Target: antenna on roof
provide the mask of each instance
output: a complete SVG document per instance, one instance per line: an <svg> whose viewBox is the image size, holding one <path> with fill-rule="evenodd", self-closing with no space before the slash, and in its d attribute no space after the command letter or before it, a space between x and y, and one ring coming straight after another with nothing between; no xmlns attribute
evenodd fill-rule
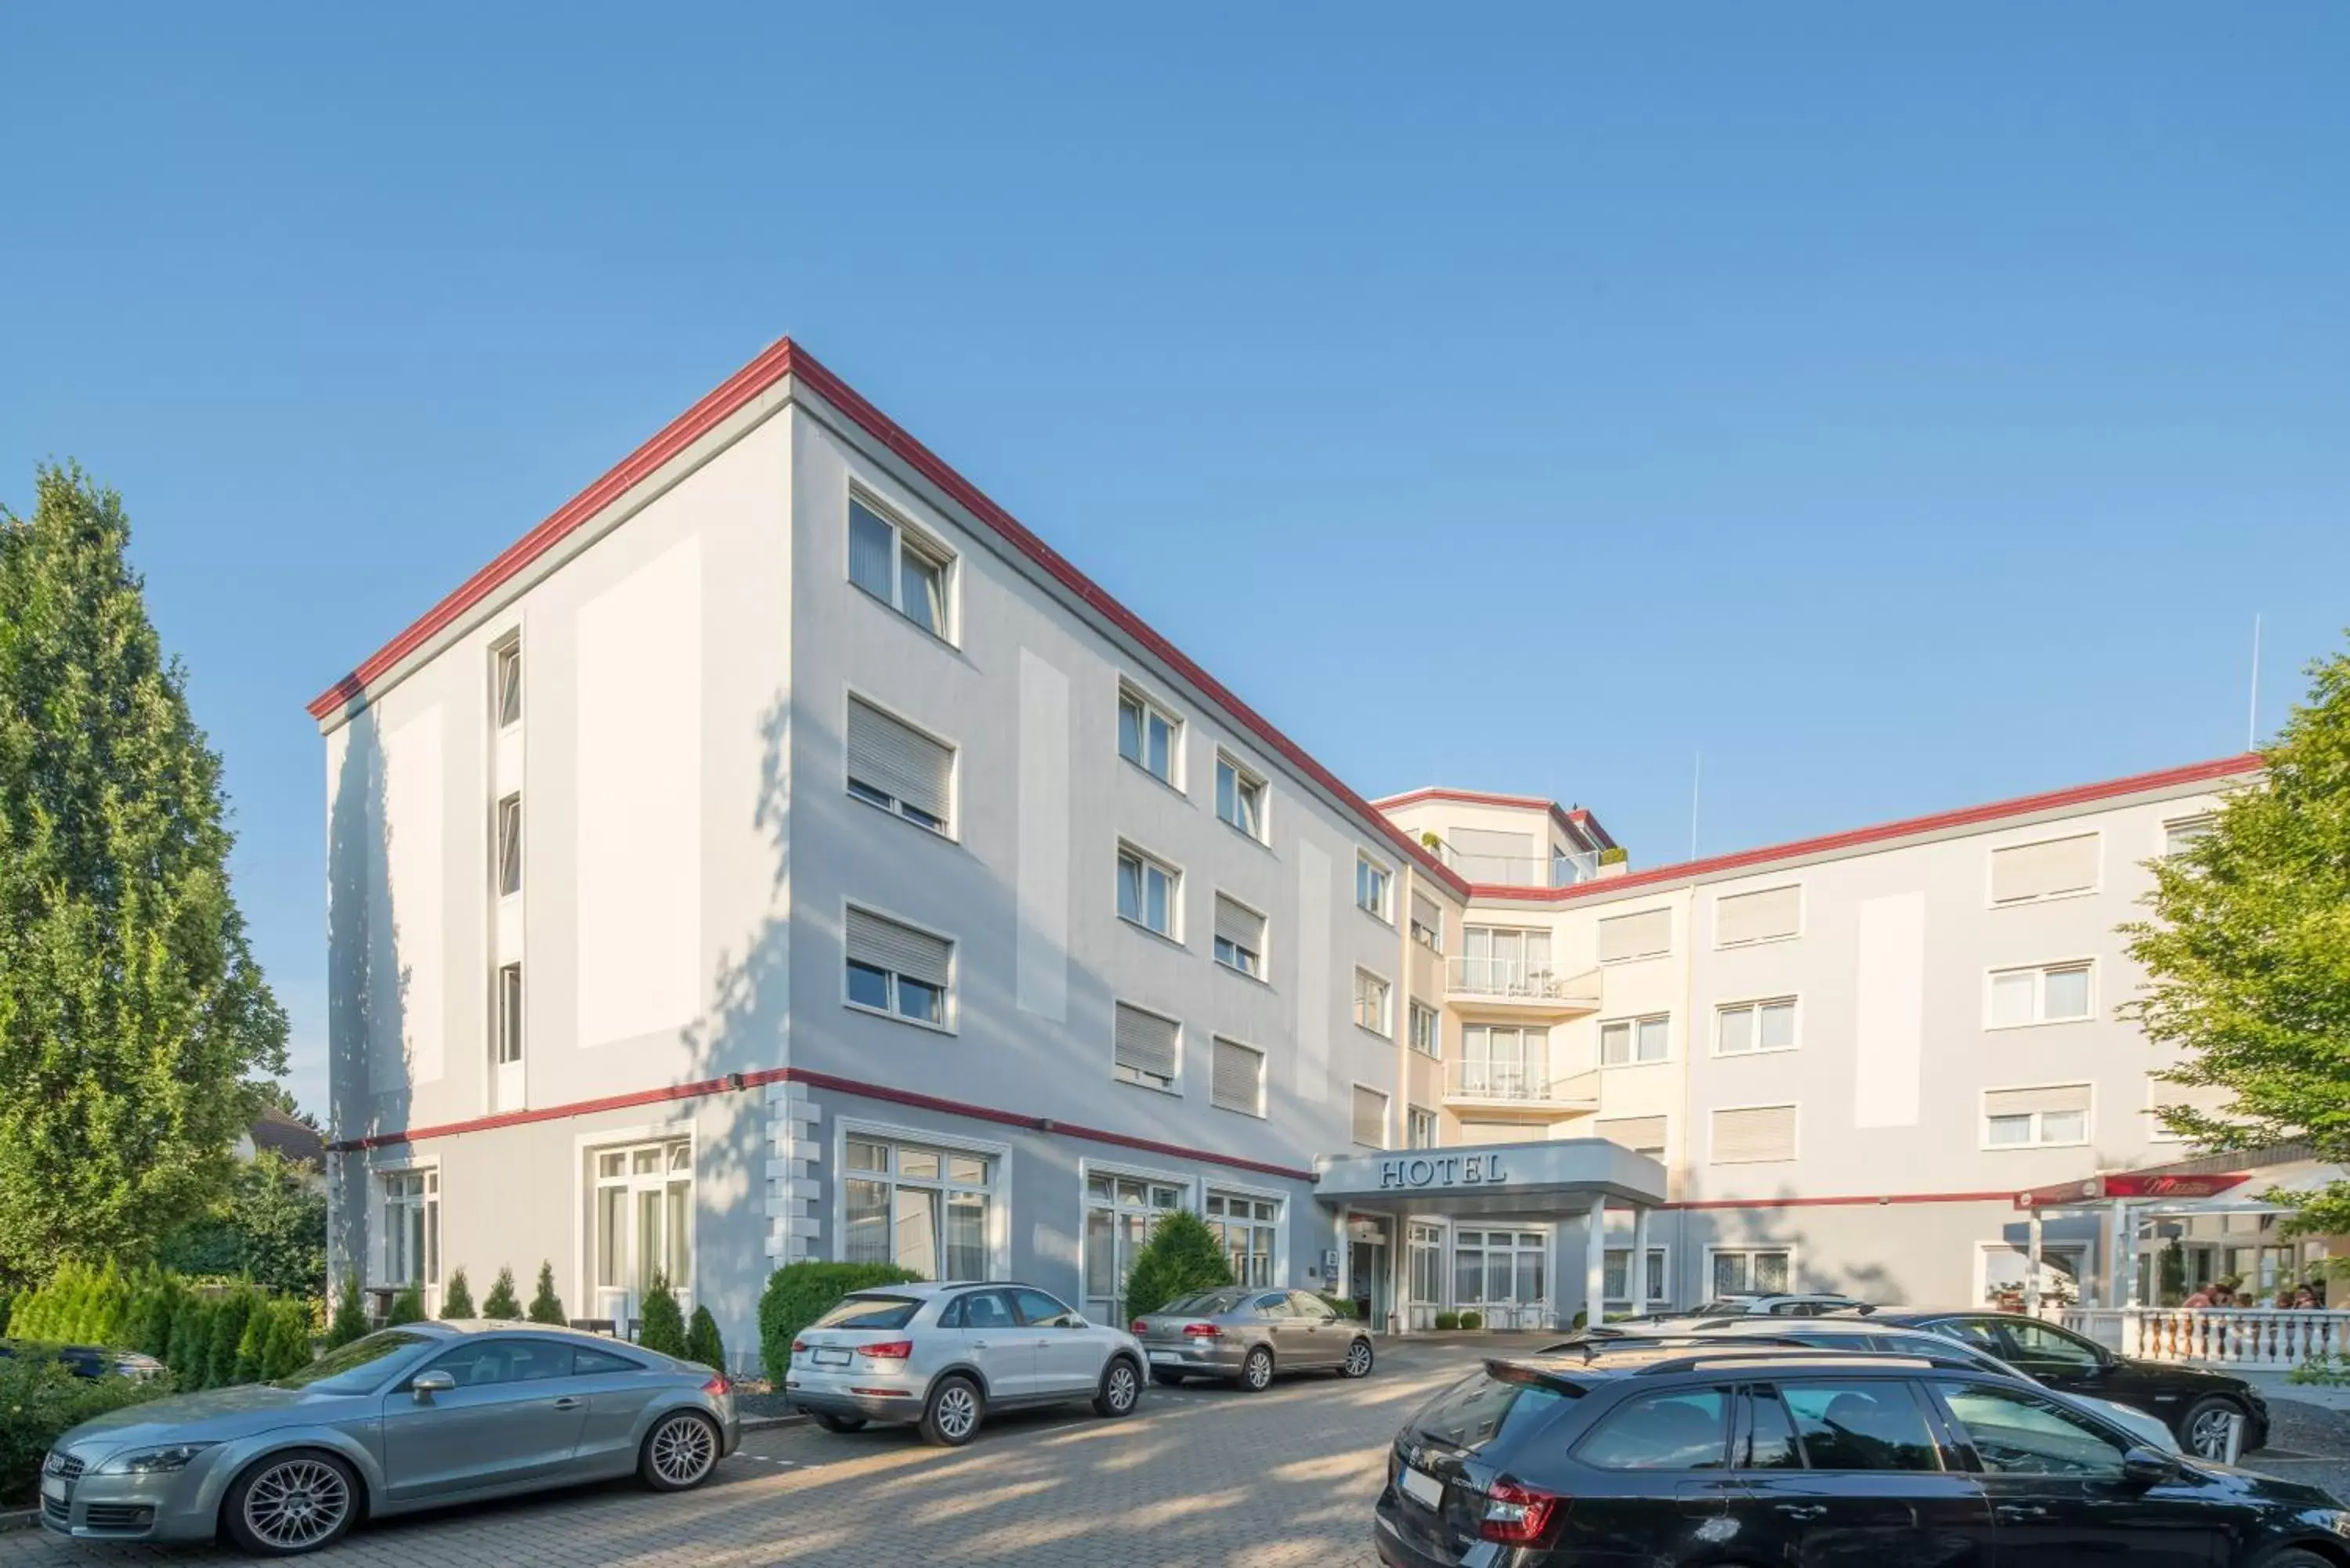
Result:
<svg viewBox="0 0 2350 1568"><path fill-rule="evenodd" d="M2247 752L2258 749L2257 732L2262 615L2257 611L2254 619L2252 644L2250 707L2248 720Z"/></svg>
<svg viewBox="0 0 2350 1568"><path fill-rule="evenodd" d="M1700 789L1701 778L1701 751L1693 754L1690 834L1689 859L1693 861L1698 857Z"/></svg>

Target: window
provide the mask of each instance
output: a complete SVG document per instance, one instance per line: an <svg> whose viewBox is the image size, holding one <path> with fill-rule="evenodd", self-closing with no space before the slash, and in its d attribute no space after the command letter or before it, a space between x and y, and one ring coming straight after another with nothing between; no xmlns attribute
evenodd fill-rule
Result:
<svg viewBox="0 0 2350 1568"><path fill-rule="evenodd" d="M2076 1145L2087 1142L2091 1086L2085 1084L2055 1086L1985 1090L1983 1147L1991 1148Z"/></svg>
<svg viewBox="0 0 2350 1568"><path fill-rule="evenodd" d="M1356 902L1360 909L1382 920L1391 920L1390 901L1392 873L1388 868L1365 856L1358 856Z"/></svg>
<svg viewBox="0 0 2350 1568"><path fill-rule="evenodd" d="M1180 942L1179 925L1180 871L1130 846L1120 845L1117 865L1118 912L1120 918Z"/></svg>
<svg viewBox="0 0 2350 1568"><path fill-rule="evenodd" d="M1461 1032L1463 1046L1460 1082L1462 1094L1494 1098L1534 1100L1548 1096L1547 1028L1465 1024Z"/></svg>
<svg viewBox="0 0 2350 1568"><path fill-rule="evenodd" d="M1463 955L1458 965L1460 989L1475 994L1541 998L1555 994L1551 934L1547 929L1466 926L1463 930Z"/></svg>
<svg viewBox="0 0 2350 1568"><path fill-rule="evenodd" d="M1797 1112L1794 1105L1721 1109L1712 1112L1712 1164L1776 1162L1794 1159Z"/></svg>
<svg viewBox="0 0 2350 1568"><path fill-rule="evenodd" d="M1668 1249L1655 1246L1647 1250L1641 1299L1635 1303L1631 1297L1628 1272L1633 1251L1627 1248L1610 1248L1604 1252L1603 1304L1638 1313L1648 1310L1648 1303L1668 1301Z"/></svg>
<svg viewBox="0 0 2350 1568"><path fill-rule="evenodd" d="M1441 1059L1440 1019L1436 1011L1415 1000L1408 1004L1409 1040L1411 1048L1429 1057Z"/></svg>
<svg viewBox="0 0 2350 1568"><path fill-rule="evenodd" d="M1263 1116L1263 1052L1219 1036L1212 1041L1211 1103L1218 1107L1253 1116Z"/></svg>
<svg viewBox="0 0 2350 1568"><path fill-rule="evenodd" d="M1078 1315L1057 1298L1041 1291L1031 1288L1020 1288L1008 1293L1023 1325L1035 1327L1073 1327Z"/></svg>
<svg viewBox="0 0 2350 1568"><path fill-rule="evenodd" d="M1265 917L1220 892L1215 899L1214 961L1239 972L1258 979L1263 978L1263 958L1266 930Z"/></svg>
<svg viewBox="0 0 2350 1568"><path fill-rule="evenodd" d="M1279 1200L1211 1190L1205 1199L1205 1220L1224 1251L1237 1285L1258 1290L1274 1284L1278 1253L1277 1239L1283 1207Z"/></svg>
<svg viewBox="0 0 2350 1568"><path fill-rule="evenodd" d="M494 650L494 681L498 727L502 729L519 723L522 716L522 659L519 638L504 642Z"/></svg>
<svg viewBox="0 0 2350 1568"><path fill-rule="evenodd" d="M548 1341L496 1337L464 1343L432 1360L424 1370L449 1373L461 1388L567 1378L579 1375L575 1369L575 1346ZM609 1370L642 1370L633 1364L620 1363L618 1357L602 1357L615 1364Z"/></svg>
<svg viewBox="0 0 2350 1568"><path fill-rule="evenodd" d="M1877 1471L1931 1471L1940 1469L1939 1450L1928 1426L1926 1414L1909 1385L1898 1382L1781 1382L1777 1391L1795 1427L1810 1470Z"/></svg>
<svg viewBox="0 0 2350 1568"><path fill-rule="evenodd" d="M1114 1077L1118 1080L1159 1089L1173 1089L1180 1076L1180 1024L1174 1020L1119 1002L1115 1005Z"/></svg>
<svg viewBox="0 0 2350 1568"><path fill-rule="evenodd" d="M1168 1179L1090 1169L1086 1176L1081 1267L1087 1315L1097 1322L1116 1324L1128 1321L1123 1309L1126 1281L1136 1257L1165 1212L1186 1207L1186 1189Z"/></svg>
<svg viewBox="0 0 2350 1568"><path fill-rule="evenodd" d="M2015 1314L2011 1321L2000 1321L1996 1327L2006 1336L2010 1348L2001 1354L2012 1364L2036 1376L2086 1374L2104 1368L2106 1357L2098 1345L2054 1325Z"/></svg>
<svg viewBox="0 0 2350 1568"><path fill-rule="evenodd" d="M1669 953L1671 945L1671 909L1665 908L1604 919L1597 922L1598 959L1604 963L1651 957Z"/></svg>
<svg viewBox="0 0 2350 1568"><path fill-rule="evenodd" d="M1131 687L1120 687L1118 722L1118 746L1120 755L1171 787L1181 788L1179 775L1181 722Z"/></svg>
<svg viewBox="0 0 2350 1568"><path fill-rule="evenodd" d="M1994 849L1991 856L1991 901L2002 906L2066 897L2094 891L2098 877L2099 838L2095 833Z"/></svg>
<svg viewBox="0 0 2350 1568"><path fill-rule="evenodd" d="M2163 825L2164 839L2163 855L2165 858L2176 858L2185 854L2198 842L2212 831L2216 819L2212 814L2202 814L2168 822Z"/></svg>
<svg viewBox="0 0 2350 1568"><path fill-rule="evenodd" d="M1442 1303L1443 1231L1437 1226L1415 1222L1408 1225L1409 1300L1415 1307L1427 1307L1427 1312L1414 1314L1411 1325L1418 1328L1424 1322L1432 1326L1433 1310Z"/></svg>
<svg viewBox="0 0 2350 1568"><path fill-rule="evenodd" d="M1441 907L1426 895L1414 890L1410 901L1409 934L1412 940L1437 953L1443 953L1443 918Z"/></svg>
<svg viewBox="0 0 2350 1568"><path fill-rule="evenodd" d="M941 1029L947 1026L953 944L944 938L853 907L847 913L847 982L848 1004Z"/></svg>
<svg viewBox="0 0 2350 1568"><path fill-rule="evenodd" d="M437 1168L387 1172L382 1178L384 1225L384 1284L431 1287L438 1284L439 1184Z"/></svg>
<svg viewBox="0 0 2350 1568"><path fill-rule="evenodd" d="M1373 1147L1388 1147L1388 1096L1379 1091L1357 1085L1353 1092L1352 1120L1352 1138L1355 1143Z"/></svg>
<svg viewBox="0 0 2350 1568"><path fill-rule="evenodd" d="M1438 1117L1434 1111L1415 1106L1407 1108L1407 1148L1430 1148L1438 1147Z"/></svg>
<svg viewBox="0 0 2350 1568"><path fill-rule="evenodd" d="M1391 1039L1392 1031L1389 1006L1390 991L1388 981L1359 968L1354 973L1354 1018L1357 1026Z"/></svg>
<svg viewBox="0 0 2350 1568"><path fill-rule="evenodd" d="M1503 1303L1532 1304L1545 1302L1544 1235L1534 1232L1466 1230L1456 1231L1454 1251L1456 1304L1468 1305Z"/></svg>
<svg viewBox="0 0 2350 1568"><path fill-rule="evenodd" d="M1944 1402L1988 1472L2115 1480L2122 1478L2124 1441L2049 1400L2008 1387L1945 1382L1936 1385Z"/></svg>
<svg viewBox="0 0 2350 1568"><path fill-rule="evenodd" d="M844 1208L841 1261L862 1263L893 1263L928 1280L985 1280L991 1277L991 1218L996 1160L989 1154L852 1135L847 1138L842 1193Z"/></svg>
<svg viewBox="0 0 2350 1568"><path fill-rule="evenodd" d="M2153 1113L2149 1117L2149 1137L2158 1141L2184 1142L2162 1124L2159 1113L2166 1107L2182 1107L2217 1117L2227 1117L2235 1114L2235 1096L2232 1090L2221 1085L2190 1085L2175 1083L2148 1073L2147 1079L2148 1109Z"/></svg>
<svg viewBox="0 0 2350 1568"><path fill-rule="evenodd" d="M846 753L847 788L851 796L937 833L948 832L955 758L955 750L854 696L848 701Z"/></svg>
<svg viewBox="0 0 2350 1568"><path fill-rule="evenodd" d="M1668 1117L1659 1116L1595 1120L1594 1131L1599 1136L1639 1154L1661 1160L1665 1154Z"/></svg>
<svg viewBox="0 0 2350 1568"><path fill-rule="evenodd" d="M1719 1387L1699 1387L1658 1393L1627 1400L1607 1415L1575 1449L1576 1459L1598 1469L1611 1470L1669 1470L1719 1469L1724 1467L1727 1428L1728 1391Z"/></svg>
<svg viewBox="0 0 2350 1568"><path fill-rule="evenodd" d="M1792 997L1724 1005L1717 1010L1717 1054L1731 1055L1788 1050L1795 1047L1795 1002Z"/></svg>
<svg viewBox="0 0 2350 1568"><path fill-rule="evenodd" d="M943 546L908 527L854 493L849 500L849 573L852 582L925 630L950 641L950 581L954 557Z"/></svg>
<svg viewBox="0 0 2350 1568"><path fill-rule="evenodd" d="M1648 1064L1667 1060L1669 1048L1669 1014L1659 1013L1639 1018L1602 1023L1600 1033L1600 1065L1607 1066Z"/></svg>
<svg viewBox="0 0 2350 1568"><path fill-rule="evenodd" d="M501 897L520 893L522 885L522 801L519 793L508 794L499 801L496 810L497 889Z"/></svg>
<svg viewBox="0 0 2350 1568"><path fill-rule="evenodd" d="M2092 964L2085 961L1992 971L1989 978L1987 1027L1994 1029L2085 1020L2092 1016Z"/></svg>
<svg viewBox="0 0 2350 1568"><path fill-rule="evenodd" d="M497 1000L495 1060L501 1065L519 1063L523 1056L524 1031L522 965L516 962L503 965L497 971Z"/></svg>
<svg viewBox="0 0 2350 1568"><path fill-rule="evenodd" d="M690 1139L674 1137L595 1151L593 1265L597 1309L591 1315L623 1321L634 1314L657 1276L664 1279L691 1303L693 1168Z"/></svg>
<svg viewBox="0 0 2350 1568"><path fill-rule="evenodd" d="M1726 948L1791 939L1801 933L1801 888L1790 886L1719 898L1715 907L1715 939L1717 947Z"/></svg>
<svg viewBox="0 0 2350 1568"><path fill-rule="evenodd" d="M1263 842L1266 840L1265 805L1267 786L1265 780L1220 750L1216 764L1216 809L1219 818L1252 838Z"/></svg>
<svg viewBox="0 0 2350 1568"><path fill-rule="evenodd" d="M1742 1392L1741 1400L1744 1412L1737 1450L1731 1458L1734 1469L1801 1469L1804 1462L1793 1423L1774 1387L1766 1385L1751 1386Z"/></svg>
<svg viewBox="0 0 2350 1568"><path fill-rule="evenodd" d="M1790 1253L1783 1249L1715 1249L1710 1251L1711 1293L1714 1296L1784 1293L1788 1291L1791 1275Z"/></svg>

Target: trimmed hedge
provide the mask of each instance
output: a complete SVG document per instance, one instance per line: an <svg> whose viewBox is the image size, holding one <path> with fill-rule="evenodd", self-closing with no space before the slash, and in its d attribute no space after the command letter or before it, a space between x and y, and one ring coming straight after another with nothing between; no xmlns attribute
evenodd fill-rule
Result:
<svg viewBox="0 0 2350 1568"><path fill-rule="evenodd" d="M0 1507L29 1504L37 1494L39 1465L51 1444L70 1428L115 1409L167 1395L174 1390L168 1376L146 1384L110 1375L94 1379L83 1379L51 1356L27 1353L0 1359Z"/></svg>
<svg viewBox="0 0 2350 1568"><path fill-rule="evenodd" d="M692 1315L687 1335L685 1359L723 1372L726 1367L725 1351L722 1336L708 1308L698 1304Z"/></svg>
<svg viewBox="0 0 2350 1568"><path fill-rule="evenodd" d="M1450 1332L1456 1331L1461 1327L1460 1315L1456 1311L1440 1311L1435 1314L1433 1322L1435 1330L1441 1332Z"/></svg>
<svg viewBox="0 0 2350 1568"><path fill-rule="evenodd" d="M893 1264L805 1262L786 1265L772 1273L762 1295L759 1313L762 1355L768 1377L780 1387L789 1366L791 1343L798 1334L852 1292L919 1281L920 1276Z"/></svg>
<svg viewBox="0 0 2350 1568"><path fill-rule="evenodd" d="M1460 1314L1459 1328L1464 1331L1473 1331L1481 1329L1484 1326L1484 1321L1481 1313L1472 1310Z"/></svg>

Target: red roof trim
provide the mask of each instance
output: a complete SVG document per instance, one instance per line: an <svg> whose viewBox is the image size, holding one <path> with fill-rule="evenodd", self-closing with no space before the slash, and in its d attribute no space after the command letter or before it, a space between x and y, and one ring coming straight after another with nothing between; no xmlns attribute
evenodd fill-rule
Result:
<svg viewBox="0 0 2350 1568"><path fill-rule="evenodd" d="M1456 894L1466 896L1468 884L1268 722L970 482L786 337L772 346L476 573L389 643L310 703L308 712L321 720L363 694L368 684L395 666L658 468L788 375L831 403L861 429L920 472L1078 597L1160 659L1244 729L1305 774Z"/></svg>
<svg viewBox="0 0 2350 1568"><path fill-rule="evenodd" d="M1744 869L1950 828L1980 825L2186 784L2251 774L2264 764L2259 753L2243 754L1882 824L1788 843L1658 867L1617 877L1597 879L1564 888L1518 888L1491 885L1472 885L1471 897L1519 901L1565 901Z"/></svg>
<svg viewBox="0 0 2350 1568"><path fill-rule="evenodd" d="M1587 848L1610 847L1614 842L1584 807L1569 811L1548 798L1486 793L1440 786L1427 786L1400 794L1378 798L1370 804L1384 811L1431 800L1447 800L1521 809L1542 809Z"/></svg>
<svg viewBox="0 0 2350 1568"><path fill-rule="evenodd" d="M1309 1182L1316 1179L1312 1171L915 1093L813 1071L787 1067L764 1070L576 1102L338 1140L327 1147L339 1153L400 1146L484 1131L757 1088L778 1083L795 1082L862 1098L946 1113L994 1123Z"/></svg>
<svg viewBox="0 0 2350 1568"><path fill-rule="evenodd" d="M1659 1210L1705 1210L1843 1206L1881 1206L1987 1202L2008 1203L2013 1195L2005 1189L1994 1192L1918 1193L1732 1199L1669 1201L1656 1206Z"/></svg>

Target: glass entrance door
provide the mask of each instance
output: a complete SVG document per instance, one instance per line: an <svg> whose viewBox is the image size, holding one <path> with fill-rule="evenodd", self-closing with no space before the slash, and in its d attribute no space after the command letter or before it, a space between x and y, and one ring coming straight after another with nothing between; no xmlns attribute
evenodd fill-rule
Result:
<svg viewBox="0 0 2350 1568"><path fill-rule="evenodd" d="M1392 1303L1388 1222L1385 1220L1357 1217L1348 1220L1348 1285L1357 1312L1373 1332L1384 1332Z"/></svg>
<svg viewBox="0 0 2350 1568"><path fill-rule="evenodd" d="M665 1277L685 1311L691 1312L691 1162L690 1143L678 1139L596 1153L595 1314L609 1320L625 1335L629 1321L637 1316L657 1274Z"/></svg>

